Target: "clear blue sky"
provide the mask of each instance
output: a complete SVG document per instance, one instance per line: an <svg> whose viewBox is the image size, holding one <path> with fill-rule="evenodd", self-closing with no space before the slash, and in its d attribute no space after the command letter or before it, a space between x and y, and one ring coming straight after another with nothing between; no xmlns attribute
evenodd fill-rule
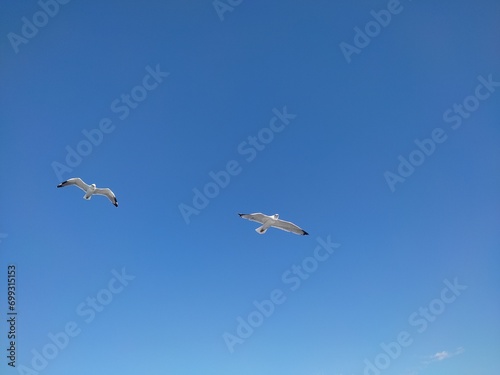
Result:
<svg viewBox="0 0 500 375"><path fill-rule="evenodd" d="M500 366L500 271L500 153L500 49L500 3L496 0L443 2L422 1L315 1L256 2L245 0L198 1L94 2L72 1L66 3L4 2L0 13L1 189L0 204L1 339L3 354L7 348L7 265L14 264L17 270L16 370L1 357L2 374L82 374L355 375L499 374ZM237 212L277 213L310 232L306 237L271 229L263 236L253 230L259 225L239 218ZM56 189L57 184L73 176L114 190L120 206L116 209L102 196L85 201L77 188ZM221 187L215 186L210 172L219 176ZM49 337L59 337L59 350Z"/></svg>

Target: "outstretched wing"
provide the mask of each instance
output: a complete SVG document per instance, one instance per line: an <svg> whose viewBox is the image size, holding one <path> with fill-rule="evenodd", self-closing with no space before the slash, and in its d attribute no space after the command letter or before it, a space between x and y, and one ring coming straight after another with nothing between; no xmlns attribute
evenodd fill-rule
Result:
<svg viewBox="0 0 500 375"><path fill-rule="evenodd" d="M296 225L290 222L281 220L276 220L278 221L274 224L272 226L285 231L292 232L296 234L303 235L308 235L308 233Z"/></svg>
<svg viewBox="0 0 500 375"><path fill-rule="evenodd" d="M108 197L109 200L117 207L118 207L118 203L116 197L112 191L108 188L96 188L94 192L95 195L102 195Z"/></svg>
<svg viewBox="0 0 500 375"><path fill-rule="evenodd" d="M87 191L90 186L83 181L82 179L78 178L71 178L57 185L57 188L66 187L64 186L74 185L78 187L84 191L87 192Z"/></svg>
<svg viewBox="0 0 500 375"><path fill-rule="evenodd" d="M272 218L269 217L261 213L254 213L252 214L239 214L239 216L245 219L263 224L268 220Z"/></svg>

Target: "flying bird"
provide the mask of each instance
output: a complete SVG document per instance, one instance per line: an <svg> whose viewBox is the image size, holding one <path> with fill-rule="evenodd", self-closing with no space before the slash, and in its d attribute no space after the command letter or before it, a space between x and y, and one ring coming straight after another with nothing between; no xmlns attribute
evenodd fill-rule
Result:
<svg viewBox="0 0 500 375"><path fill-rule="evenodd" d="M108 188L97 188L95 184L87 185L82 179L78 178L71 178L59 184L56 188L66 187L64 186L75 185L87 193L82 197L87 200L91 199L92 195L102 195L107 197L111 201L114 206L118 207L118 203L116 198L113 192Z"/></svg>
<svg viewBox="0 0 500 375"><path fill-rule="evenodd" d="M257 233L262 234L266 232L269 227L273 227L300 235L308 235L308 233L296 225L292 223L287 221L279 220L279 215L277 214L270 216L260 213L254 213L252 214L239 214L239 216L245 219L263 224L263 225L256 229Z"/></svg>

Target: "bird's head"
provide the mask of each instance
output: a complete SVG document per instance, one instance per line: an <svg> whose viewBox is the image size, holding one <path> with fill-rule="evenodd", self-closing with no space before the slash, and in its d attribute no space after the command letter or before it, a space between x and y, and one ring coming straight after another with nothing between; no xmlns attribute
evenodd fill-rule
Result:
<svg viewBox="0 0 500 375"><path fill-rule="evenodd" d="M96 184L91 184L90 186L95 189L96 188Z"/></svg>
<svg viewBox="0 0 500 375"><path fill-rule="evenodd" d="M279 214L274 214L273 217L276 221L279 217Z"/></svg>

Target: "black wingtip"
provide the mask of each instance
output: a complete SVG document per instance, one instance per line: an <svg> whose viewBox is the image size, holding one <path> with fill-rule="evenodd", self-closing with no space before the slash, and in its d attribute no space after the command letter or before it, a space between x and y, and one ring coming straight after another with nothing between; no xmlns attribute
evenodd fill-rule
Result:
<svg viewBox="0 0 500 375"><path fill-rule="evenodd" d="M244 214L238 213L238 214L241 218Z"/></svg>
<svg viewBox="0 0 500 375"><path fill-rule="evenodd" d="M305 231L303 231L303 235L309 235L309 233Z"/></svg>

